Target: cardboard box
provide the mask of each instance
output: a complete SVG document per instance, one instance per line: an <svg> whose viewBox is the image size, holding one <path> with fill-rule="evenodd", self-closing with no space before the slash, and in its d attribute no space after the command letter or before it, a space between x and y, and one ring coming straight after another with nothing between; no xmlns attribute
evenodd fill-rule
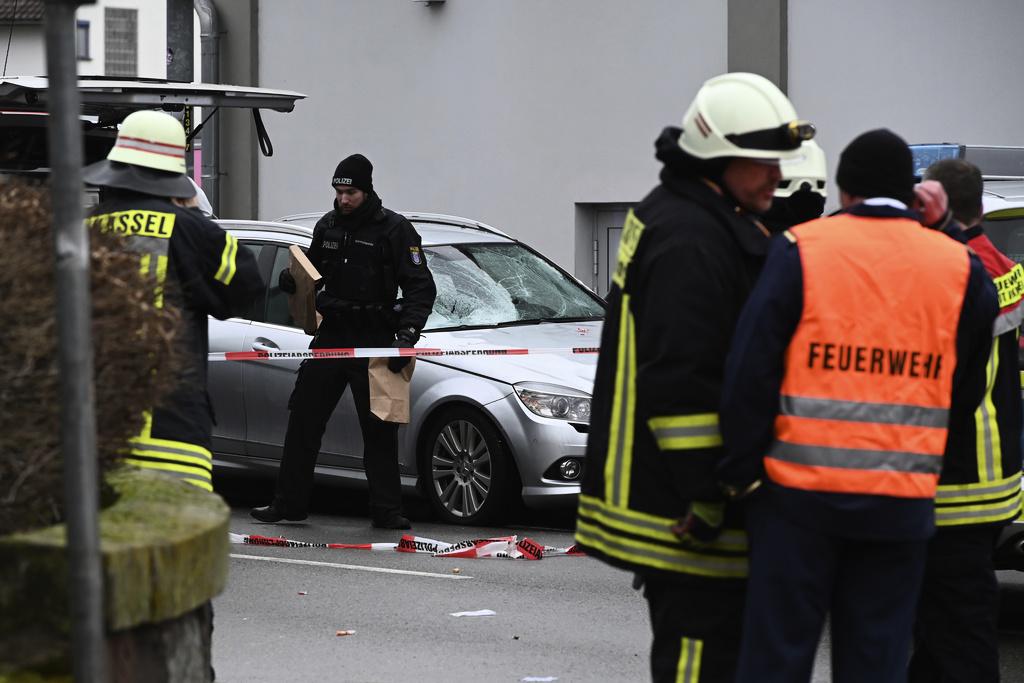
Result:
<svg viewBox="0 0 1024 683"><path fill-rule="evenodd" d="M297 245L293 245L289 247L290 259L289 269L296 283L296 293L289 295L289 310L294 321L308 334L315 334L322 317L316 312L315 301L316 287L321 279L320 274Z"/></svg>

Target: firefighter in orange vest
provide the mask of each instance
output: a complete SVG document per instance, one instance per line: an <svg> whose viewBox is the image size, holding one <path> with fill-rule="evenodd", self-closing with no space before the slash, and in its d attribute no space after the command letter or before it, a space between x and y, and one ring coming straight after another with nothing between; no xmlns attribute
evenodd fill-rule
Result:
<svg viewBox="0 0 1024 683"><path fill-rule="evenodd" d="M764 484L750 496L747 521L752 560L737 681L810 681L815 653L826 618L830 618L834 680L880 683L905 680L915 608L925 565L927 540L934 532L934 502L951 417L975 410L983 395L992 328L998 309L995 289L980 260L962 245L920 225L919 216L908 208L914 201L913 163L908 146L889 130L873 130L858 137L842 152L837 173L842 213L795 227L774 242L761 276L741 316L726 368L721 413L725 455L718 471L726 494L749 490L757 479Z"/></svg>
<svg viewBox="0 0 1024 683"><path fill-rule="evenodd" d="M952 417L946 457L936 496L936 535L931 539L915 626L914 649L908 679L915 683L934 681L982 683L999 681L999 658L997 638L998 588L992 555L1002 529L1019 515L1021 506L1021 401L1018 356L1018 331L1024 312L1024 268L1000 252L986 236L981 225L983 180L978 168L962 160L949 158L927 168L925 186L934 182L948 194L951 219L944 231L976 252L996 285L1001 310L992 331L995 339L989 361L984 398L977 411Z"/></svg>

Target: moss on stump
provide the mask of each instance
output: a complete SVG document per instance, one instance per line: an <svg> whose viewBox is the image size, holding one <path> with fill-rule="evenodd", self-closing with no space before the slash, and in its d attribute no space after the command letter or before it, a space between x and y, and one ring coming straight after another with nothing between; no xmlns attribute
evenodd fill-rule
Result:
<svg viewBox="0 0 1024 683"><path fill-rule="evenodd" d="M100 512L100 531L103 560L106 627L109 633L144 624L166 621L192 611L220 593L226 582L229 552L228 535L229 509L220 497L183 482L156 473L125 466L109 474L106 481L119 496L116 502ZM24 667L33 669L66 657L70 630L67 559L63 524L38 530L0 537L0 679Z"/></svg>

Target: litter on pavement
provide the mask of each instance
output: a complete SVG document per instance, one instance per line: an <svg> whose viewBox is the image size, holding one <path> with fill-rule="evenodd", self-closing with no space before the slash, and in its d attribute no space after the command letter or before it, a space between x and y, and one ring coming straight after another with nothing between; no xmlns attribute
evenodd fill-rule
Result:
<svg viewBox="0 0 1024 683"><path fill-rule="evenodd" d="M474 617L495 616L496 614L495 610L485 609L450 613L450 616L457 617Z"/></svg>

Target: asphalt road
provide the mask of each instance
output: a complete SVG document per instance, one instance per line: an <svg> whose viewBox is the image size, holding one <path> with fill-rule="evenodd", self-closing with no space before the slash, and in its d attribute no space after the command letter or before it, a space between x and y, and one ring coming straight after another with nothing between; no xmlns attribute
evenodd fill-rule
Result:
<svg viewBox="0 0 1024 683"><path fill-rule="evenodd" d="M586 557L551 557L538 562L498 559L451 559L391 552L287 548L234 545L228 587L215 602L214 665L221 683L303 681L648 681L649 627L644 599L630 587L631 576ZM265 481L236 479L217 483L232 507L231 531L244 534L278 535L300 541L357 543L397 541L403 532L371 529L365 513L366 494L327 486L317 486L311 516L307 522L263 525L248 517L249 506L268 502L272 487ZM416 500L406 501L416 535L449 542L515 533L554 547L572 545L572 511L540 513L520 512L503 528L462 527L436 523ZM1005 571L1001 640L1003 680L1024 680L1024 575ZM827 633L819 649L813 681L830 681ZM497 612L493 617L452 617L449 613L487 609ZM356 631L353 635L337 636L339 629Z"/></svg>

